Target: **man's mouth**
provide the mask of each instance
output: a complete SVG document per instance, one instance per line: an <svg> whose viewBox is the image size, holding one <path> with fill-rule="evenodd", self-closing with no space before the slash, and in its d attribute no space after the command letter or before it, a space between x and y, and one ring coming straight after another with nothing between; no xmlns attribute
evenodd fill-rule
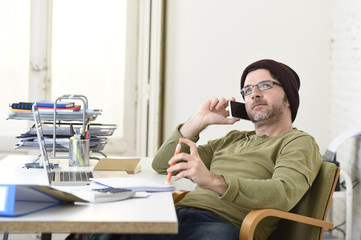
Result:
<svg viewBox="0 0 361 240"><path fill-rule="evenodd" d="M254 109L258 107L264 106L267 104L261 103L256 103L258 104L254 104L252 107L252 109Z"/></svg>

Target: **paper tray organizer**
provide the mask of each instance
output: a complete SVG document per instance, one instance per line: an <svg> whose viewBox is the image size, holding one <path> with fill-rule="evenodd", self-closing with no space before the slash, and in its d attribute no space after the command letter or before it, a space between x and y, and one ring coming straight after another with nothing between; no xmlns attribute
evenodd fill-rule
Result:
<svg viewBox="0 0 361 240"><path fill-rule="evenodd" d="M46 147L48 151L52 151L52 158L56 158L56 152L67 152L69 147L69 137L72 136L70 129L70 123L78 133L81 127L85 128L88 119L94 121L98 115L101 115L101 110L97 109L88 109L88 99L83 95L69 95L63 95L54 101L54 109L53 113L40 113L41 121L52 121L44 124L44 129L43 129L45 137L49 137L46 140ZM107 143L107 136L111 136L117 127L115 124L104 124L92 123L90 129L90 133L92 137L90 143L90 151L98 152L102 151ZM16 149L38 149L39 147L37 140L35 127L32 127L29 131L19 136L19 142L13 147ZM65 113L56 111L57 103L62 100L78 100L82 102L83 108L76 112ZM33 120L33 116L31 112L10 112L8 119L27 120Z"/></svg>

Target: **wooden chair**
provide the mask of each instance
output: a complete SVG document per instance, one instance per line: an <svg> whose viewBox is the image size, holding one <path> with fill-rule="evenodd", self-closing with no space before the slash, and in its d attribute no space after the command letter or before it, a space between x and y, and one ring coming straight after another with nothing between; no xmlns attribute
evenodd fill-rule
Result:
<svg viewBox="0 0 361 240"><path fill-rule="evenodd" d="M335 187L338 180L340 170L335 164L327 162L323 162L319 172L312 186L296 206L289 212L273 209L259 209L250 211L243 221L240 231L240 240L253 240L257 224L267 217L276 217L281 219L277 228L270 236L269 240L283 239L302 240L315 240L317 239L322 240L323 228L333 229L333 224L326 221L327 214ZM175 203L182 199L185 196L187 192L181 191L176 191L173 195L173 199Z"/></svg>

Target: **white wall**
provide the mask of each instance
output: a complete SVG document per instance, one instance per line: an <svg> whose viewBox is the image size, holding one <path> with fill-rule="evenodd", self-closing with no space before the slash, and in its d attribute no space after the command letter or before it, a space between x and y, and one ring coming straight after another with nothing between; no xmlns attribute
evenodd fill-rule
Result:
<svg viewBox="0 0 361 240"><path fill-rule="evenodd" d="M331 49L331 89L329 101L331 106L329 132L330 130L330 140L339 135L347 129L351 127L361 129L361 63L361 2L358 0L345 0L347 1L333 0L331 39L332 40ZM361 164L360 139L350 139L340 146L337 152L337 159L340 163L341 168L350 175L352 180L361 179ZM360 183L354 188L353 201L353 210L352 239L361 239L361 213L360 206L361 202ZM335 202L334 221L335 225L342 223L345 219L345 206L344 201Z"/></svg>
<svg viewBox="0 0 361 240"><path fill-rule="evenodd" d="M310 0L299 1L279 0L271 1L265 0L251 1L229 0L175 0L167 2L166 35L166 66L165 79L166 83L165 98L165 137L169 136L177 124L186 120L194 113L203 102L212 97L233 97L241 101L239 82L242 71L250 63L263 58L271 58L288 64L298 73L301 79L301 102L298 115L294 126L313 135L319 143L322 153L328 147L329 91L329 64L331 3L327 0L314 1ZM253 129L253 124L243 121L231 127L212 127L202 134L200 143L204 143L208 139L224 135L230 128L243 129Z"/></svg>

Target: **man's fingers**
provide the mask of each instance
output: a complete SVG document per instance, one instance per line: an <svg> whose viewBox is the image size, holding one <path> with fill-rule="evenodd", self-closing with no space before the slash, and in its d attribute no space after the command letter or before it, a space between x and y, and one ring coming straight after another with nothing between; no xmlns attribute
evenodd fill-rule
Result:
<svg viewBox="0 0 361 240"><path fill-rule="evenodd" d="M187 164L187 162L182 162L178 163L172 166L167 169L168 172L180 172L188 169L190 167Z"/></svg>
<svg viewBox="0 0 361 240"><path fill-rule="evenodd" d="M209 108L210 111L214 111L213 110L217 105L219 101L219 99L217 98L213 98L208 101L210 101Z"/></svg>
<svg viewBox="0 0 361 240"><path fill-rule="evenodd" d="M190 147L190 154L193 155L198 154L198 152L197 148L196 143L195 143L192 141L188 139L184 138L183 139L182 137L181 142L184 143Z"/></svg>

